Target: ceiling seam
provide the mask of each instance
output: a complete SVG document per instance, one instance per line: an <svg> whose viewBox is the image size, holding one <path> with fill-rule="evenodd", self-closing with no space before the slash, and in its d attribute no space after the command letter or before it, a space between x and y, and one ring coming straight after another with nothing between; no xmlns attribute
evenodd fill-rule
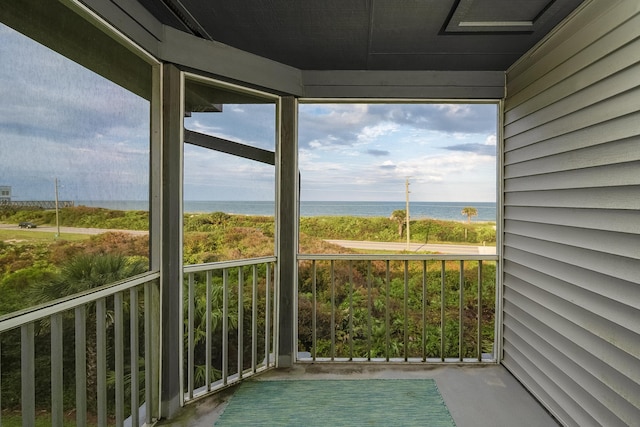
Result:
<svg viewBox="0 0 640 427"><path fill-rule="evenodd" d="M214 38L210 36L204 28L189 11L179 0L162 0L162 1L177 19L196 36L210 40Z"/></svg>
<svg viewBox="0 0 640 427"><path fill-rule="evenodd" d="M375 0L366 0L369 4L369 27L367 44L366 61L366 69L370 69L370 58L372 50L373 29L374 9L374 4Z"/></svg>

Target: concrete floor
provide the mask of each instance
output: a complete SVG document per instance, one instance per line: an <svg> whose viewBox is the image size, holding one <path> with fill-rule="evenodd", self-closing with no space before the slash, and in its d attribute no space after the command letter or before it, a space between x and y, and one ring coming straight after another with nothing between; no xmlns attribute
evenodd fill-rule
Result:
<svg viewBox="0 0 640 427"><path fill-rule="evenodd" d="M548 426L556 427L559 425L502 365L481 364L475 365L429 365L341 363L326 364L298 363L293 368L268 371L254 379L264 381L277 380L348 379L435 379L438 387L457 427L476 426L506 427L517 426L537 427ZM184 408L174 420L161 422L157 425L179 427L211 427L224 409L235 388L233 387L213 396L196 401Z"/></svg>

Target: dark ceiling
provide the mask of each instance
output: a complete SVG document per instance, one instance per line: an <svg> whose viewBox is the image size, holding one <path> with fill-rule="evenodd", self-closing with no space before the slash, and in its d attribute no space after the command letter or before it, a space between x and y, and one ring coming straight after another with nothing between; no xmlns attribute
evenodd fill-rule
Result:
<svg viewBox="0 0 640 427"><path fill-rule="evenodd" d="M312 0L139 0L159 21L172 27L304 70L505 70L578 6L583 0Z"/></svg>

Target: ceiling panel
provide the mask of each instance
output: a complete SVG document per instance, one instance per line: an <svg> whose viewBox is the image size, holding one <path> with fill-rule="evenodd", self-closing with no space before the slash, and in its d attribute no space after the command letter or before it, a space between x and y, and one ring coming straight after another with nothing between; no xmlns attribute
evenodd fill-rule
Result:
<svg viewBox="0 0 640 427"><path fill-rule="evenodd" d="M505 70L580 4L582 0L339 0L314 1L267 0L221 1L198 0L137 0L163 23L203 38L210 39L304 70Z"/></svg>

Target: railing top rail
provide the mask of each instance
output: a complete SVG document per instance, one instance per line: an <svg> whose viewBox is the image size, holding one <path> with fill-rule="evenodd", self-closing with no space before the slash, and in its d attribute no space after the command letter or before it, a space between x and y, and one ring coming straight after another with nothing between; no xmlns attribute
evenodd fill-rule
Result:
<svg viewBox="0 0 640 427"><path fill-rule="evenodd" d="M188 265L183 268L184 273L190 273L222 269L227 268L242 267L251 265L268 263L277 261L277 257L273 256L267 256L263 257L251 258L244 259L224 261L201 264L196 264Z"/></svg>
<svg viewBox="0 0 640 427"><path fill-rule="evenodd" d="M500 258L494 254L297 254L297 260L329 260L374 261L403 261L405 260L412 261L496 261Z"/></svg>
<svg viewBox="0 0 640 427"><path fill-rule="evenodd" d="M78 307L87 303L93 302L98 300L152 281L157 280L160 276L160 272L148 272L124 280L92 289L76 294L19 311L0 317L0 333L43 318Z"/></svg>

